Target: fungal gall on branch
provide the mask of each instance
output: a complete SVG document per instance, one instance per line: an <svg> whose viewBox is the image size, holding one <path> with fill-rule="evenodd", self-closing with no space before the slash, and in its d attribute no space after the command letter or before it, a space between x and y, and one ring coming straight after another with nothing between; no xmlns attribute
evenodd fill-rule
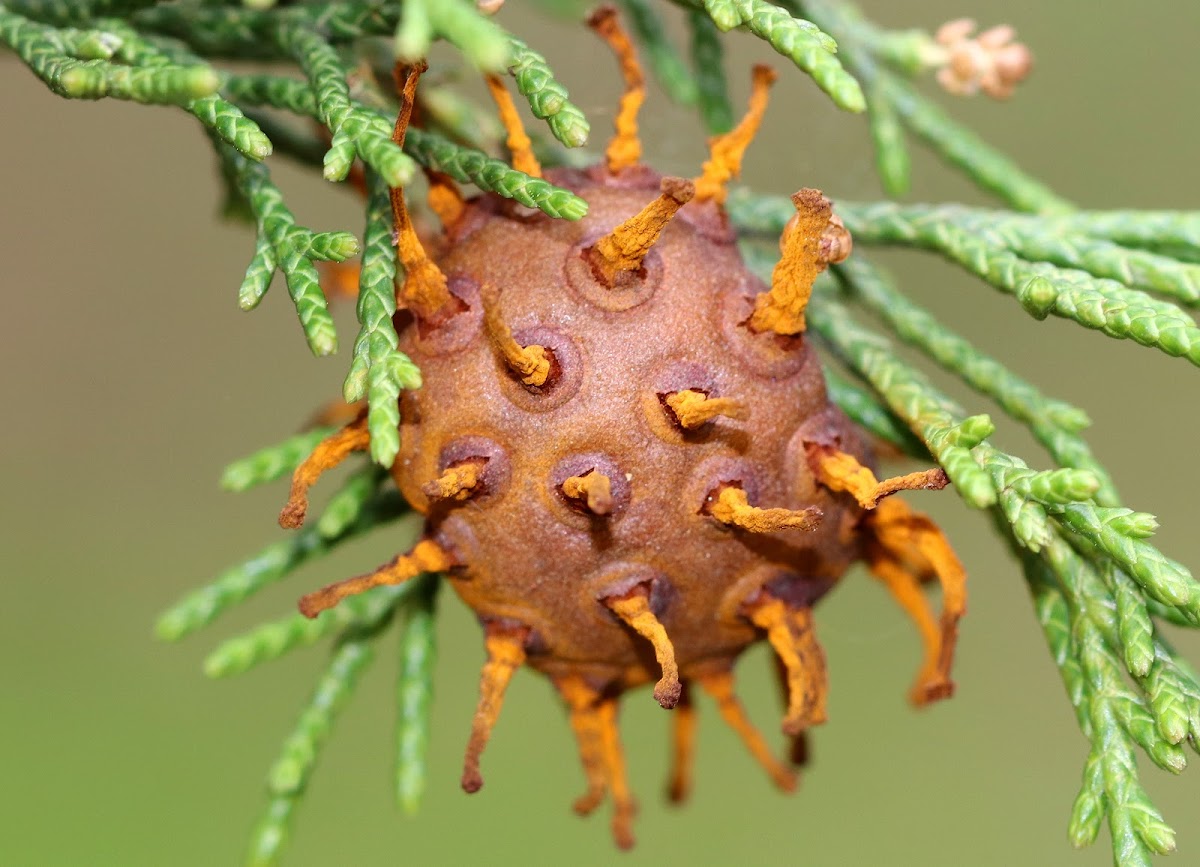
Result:
<svg viewBox="0 0 1200 867"><path fill-rule="evenodd" d="M696 719L689 684L706 693L777 787L792 791L797 776L750 723L734 692L733 667L743 649L765 638L780 659L787 702L782 731L795 738L826 719L827 665L815 631L813 607L854 562L865 559L913 616L928 646L916 700L947 695L956 622L962 611L962 573L936 526L886 496L903 489L943 487L947 481L940 469L877 482L868 438L828 401L821 365L804 333L804 311L817 273L849 254L850 238L820 190L805 189L796 194L797 220L783 233L783 256L768 290L745 268L724 211L725 190L762 115L772 72L758 67L747 117L732 133L711 140L712 154L696 182L664 177L641 163L636 114L643 95L641 69L612 10L601 10L590 22L618 54L627 88L604 162L589 169L547 169L545 177L589 202L588 216L574 222L550 218L486 193L447 209L443 236L426 246L416 237L400 191L394 191L397 244L406 275L398 290L400 348L421 367L423 386L401 394L400 452L390 471L403 496L425 517L422 542L378 571L324 588L303 598L300 610L312 617L354 593L440 571L484 624L486 656L462 777L466 792L482 788L481 759L514 672L525 664L550 678L567 706L588 785L575 810L587 814L611 795L613 836L621 847L633 845L632 806L617 729L617 701L629 691L651 682L656 702L677 714L670 791L679 800L689 791ZM324 468L361 443L362 419L323 443L297 475L297 490L307 490L313 461ZM489 79L514 151L530 172L540 174L501 81ZM944 583L946 608L940 629L912 591L932 576ZM404 140L420 69L404 73L395 139Z"/></svg>

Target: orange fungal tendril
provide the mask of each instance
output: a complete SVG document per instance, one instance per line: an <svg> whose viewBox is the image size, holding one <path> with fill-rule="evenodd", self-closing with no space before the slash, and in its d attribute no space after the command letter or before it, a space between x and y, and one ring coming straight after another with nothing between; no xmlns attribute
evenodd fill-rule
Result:
<svg viewBox="0 0 1200 867"><path fill-rule="evenodd" d="M631 849L635 842L631 824L638 808L628 787L623 750L620 741L617 723L617 699L606 696L599 701L598 709L603 759L610 793L613 799L613 812L611 827L615 842L620 849Z"/></svg>
<svg viewBox="0 0 1200 867"><path fill-rule="evenodd" d="M451 228L457 224L466 210L465 202L457 186L451 177L443 173L428 169L424 170L429 183L427 198L427 205L437 216L444 227Z"/></svg>
<svg viewBox="0 0 1200 867"><path fill-rule="evenodd" d="M287 529L296 529L304 523L308 507L308 491L325 471L336 467L353 452L367 450L370 441L367 429L367 419L365 411L360 411L357 418L341 430L324 439L294 471L288 500L278 517L280 526Z"/></svg>
<svg viewBox="0 0 1200 867"><path fill-rule="evenodd" d="M804 188L791 197L799 218L788 224L782 242L784 254L773 270L771 290L756 296L754 310L748 322L750 329L756 333L773 332L783 335L797 335L806 329L804 312L812 292L813 283L826 266L821 257L821 238L831 221L832 205L819 190Z"/></svg>
<svg viewBox="0 0 1200 867"><path fill-rule="evenodd" d="M787 529L812 530L819 524L822 514L819 508L811 507L801 510L792 510L780 508L759 508L749 504L747 492L735 485L723 485L715 495L710 494L706 506L708 514L719 521L753 533L770 533Z"/></svg>
<svg viewBox="0 0 1200 867"><path fill-rule="evenodd" d="M589 512L598 516L605 516L611 514L613 507L611 480L604 474L596 470L592 470L584 474L570 477L561 484L563 495L573 500L582 501Z"/></svg>
<svg viewBox="0 0 1200 867"><path fill-rule="evenodd" d="M679 425L688 430L693 430L720 416L724 416L736 419L743 419L747 416L743 405L732 398L710 398L702 391L690 389L669 393L664 400Z"/></svg>
<svg viewBox="0 0 1200 867"><path fill-rule="evenodd" d="M532 144L525 130L513 100L501 77L493 74L485 75L485 82L498 110L501 121L507 133L506 143L512 158L512 166L519 171L536 178L542 177L542 169L532 150Z"/></svg>
<svg viewBox="0 0 1200 867"><path fill-rule="evenodd" d="M645 98L645 77L628 34L621 25L615 7L605 5L597 9L588 19L588 24L611 48L619 62L626 89L621 99L615 122L616 133L606 148L605 158L608 171L614 174L639 164L642 152L638 129L638 114Z"/></svg>
<svg viewBox="0 0 1200 867"><path fill-rule="evenodd" d="M422 490L431 500L443 500L464 501L474 495L481 482L486 460L476 459L462 462L449 467L436 479L424 486Z"/></svg>
<svg viewBox="0 0 1200 867"><path fill-rule="evenodd" d="M694 183L686 179L667 177L661 181L661 195L646 206L637 214L622 223L611 232L601 238L585 252L599 280L609 287L616 286L620 274L639 270L646 256L679 209L693 198L695 191Z"/></svg>
<svg viewBox="0 0 1200 867"><path fill-rule="evenodd" d="M608 775L604 757L603 724L598 708L599 694L578 677L565 677L556 681L556 686L569 710L569 723L576 737L587 783L585 794L576 799L573 805L573 811L582 816L590 814L601 804L608 789Z"/></svg>
<svg viewBox="0 0 1200 867"><path fill-rule="evenodd" d="M320 261L316 263L320 288L328 300L357 298L359 287L360 266L358 262L340 262Z"/></svg>
<svg viewBox="0 0 1200 867"><path fill-rule="evenodd" d="M398 257L405 271L404 281L397 299L398 303L410 309L421 319L435 323L443 320L454 312L454 304L447 285L446 277L426 253L413 225L405 204L403 188L391 188L391 199ZM397 69L397 78L404 80L400 89L401 102L393 133L393 142L402 147L412 115L417 84L421 74L427 68L424 62Z"/></svg>
<svg viewBox="0 0 1200 867"><path fill-rule="evenodd" d="M334 583L306 595L299 602L299 608L304 617L314 618L323 611L333 607L346 597L359 594L378 586L400 584L425 573L443 572L453 564L453 560L446 551L434 542L426 539L421 541L407 554L399 556L373 572Z"/></svg>
<svg viewBox="0 0 1200 867"><path fill-rule="evenodd" d="M855 456L824 446L808 444L809 461L816 479L830 490L849 492L864 509L874 509L881 499L902 490L940 490L950 482L943 469L937 468L912 473L879 481L871 470L859 463Z"/></svg>
<svg viewBox="0 0 1200 867"><path fill-rule="evenodd" d="M761 733L750 720L734 691L734 679L731 671L720 671L700 676L697 680L702 689L713 698L723 719L738 736L749 751L767 773L775 785L784 792L795 791L797 780L795 772L783 764L771 751Z"/></svg>
<svg viewBox="0 0 1200 867"><path fill-rule="evenodd" d="M485 287L481 294L484 311L484 326L493 345L501 355L506 365L518 376L525 385L537 387L544 386L550 376L552 355L549 350L539 345L522 346L512 336L511 330L503 318L499 307L497 293L493 287Z"/></svg>
<svg viewBox="0 0 1200 867"><path fill-rule="evenodd" d="M490 621L485 626L486 633L485 644L487 659L481 672L479 700L472 724L461 781L462 788L469 793L477 792L484 784L480 769L480 760L501 710L506 690L516 669L524 664L526 656L524 645L529 633L528 627L505 625Z"/></svg>
<svg viewBox="0 0 1200 867"><path fill-rule="evenodd" d="M885 586L916 627L923 645L924 658L909 695L910 702L917 705L925 704L937 698L949 696L954 688L947 667L941 663L942 636L928 599L923 592L919 579L895 560L879 555L870 558L868 564L871 574Z"/></svg>
<svg viewBox="0 0 1200 867"><path fill-rule="evenodd" d="M648 587L640 586L626 596L605 598L602 602L627 625L652 644L656 658L662 670L662 676L654 688L654 697L663 708L671 709L677 704L681 691L678 669L673 645L665 629L651 608Z"/></svg>
<svg viewBox="0 0 1200 867"><path fill-rule="evenodd" d="M726 184L739 175L744 154L759 129L767 106L769 90L777 78L775 71L767 65L756 65L753 70L752 90L747 111L740 123L733 130L710 139L710 159L704 163L701 176L696 180L696 201L714 201L724 203L727 193Z"/></svg>
<svg viewBox="0 0 1200 867"><path fill-rule="evenodd" d="M747 606L749 619L757 626L766 631L768 640L784 667L788 692L788 706L783 722L784 734L797 735L807 728L826 721L827 674L824 654L817 640L811 609L806 607L794 608L788 606L782 601L764 593L754 604Z"/></svg>
<svg viewBox="0 0 1200 867"><path fill-rule="evenodd" d="M957 624L966 611L966 573L941 530L927 516L912 510L901 499L891 498L880 502L868 518L868 529L871 534L867 555L868 563L874 575L884 583L917 624L925 645L925 659L910 697L915 704L921 705L953 695L953 683L950 676L957 639ZM942 589L942 612L936 629L919 584L936 577Z"/></svg>

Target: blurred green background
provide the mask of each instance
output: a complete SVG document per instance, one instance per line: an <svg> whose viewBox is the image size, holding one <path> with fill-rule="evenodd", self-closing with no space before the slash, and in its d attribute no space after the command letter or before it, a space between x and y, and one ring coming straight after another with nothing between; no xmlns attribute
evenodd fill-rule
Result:
<svg viewBox="0 0 1200 867"><path fill-rule="evenodd" d="M208 145L194 120L172 109L59 101L10 57L0 57L3 116L0 259L5 263L0 452L4 483L0 544L8 602L1 632L3 704L0 714L0 862L18 865L211 865L236 863L263 803L263 777L326 657L322 646L224 683L205 680L199 662L218 637L288 610L301 591L373 566L395 552L384 531L303 572L203 635L173 647L151 639L153 617L185 590L283 533L274 524L283 486L234 497L215 484L225 462L286 435L339 388L353 331L351 309L340 310L342 355L313 361L280 285L253 316L238 312L234 296L254 241L246 228L216 221L219 193ZM528 672L517 676L485 761L486 788L469 798L456 785L483 652L477 627L457 600L444 594L428 799L418 818L401 817L391 802L393 635L340 724L302 806L286 864L1107 864L1108 837L1083 855L1069 850L1064 833L1086 750L1039 633L1019 573L983 518L948 492L912 497L942 521L971 573L970 613L963 625L956 699L916 713L903 700L920 652L913 632L882 590L858 570L820 608L819 625L832 673L831 723L814 734L815 761L795 797L777 795L711 710L703 704L695 797L685 810L661 803L668 719L645 692L629 697L621 722L640 802L639 848L624 856L611 847L605 814L582 822L568 808L583 784L565 721L545 681ZM1037 71L1011 104L957 101L952 111L1068 198L1090 207L1196 207L1200 6L1177 0L1131 6L1077 1L874 3L865 9L888 26L931 26L963 14L1015 24L1037 55ZM1017 370L1093 414L1092 441L1130 505L1160 515L1160 545L1172 557L1200 567L1200 535L1194 531L1198 373L1182 362L1057 321L1036 324L1009 299L923 254L890 255L907 291ZM863 119L839 114L796 69L786 70L744 175L751 187L782 193L813 184L840 198L878 197ZM509 0L506 23L547 54L604 139L619 89L613 64L580 26L538 19L525 1ZM698 123L652 93L643 132L651 162L669 173L694 174L704 152ZM303 224L361 232L360 203L345 191L275 160L276 175ZM1144 766L1145 781L1181 838L1176 863L1200 864L1200 771L1176 779ZM755 718L773 733L779 711L761 647L740 666L741 688ZM968 186L918 151L914 200L980 199ZM732 35L731 69L740 101L755 58L785 64L751 37ZM1023 433L1002 427L998 442L1044 462ZM1200 659L1200 640L1179 636L1193 660Z"/></svg>

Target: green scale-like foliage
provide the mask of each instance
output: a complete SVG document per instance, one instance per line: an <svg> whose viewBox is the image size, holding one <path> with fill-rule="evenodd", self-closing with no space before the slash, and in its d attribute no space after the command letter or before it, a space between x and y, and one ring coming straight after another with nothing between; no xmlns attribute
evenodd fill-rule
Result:
<svg viewBox="0 0 1200 867"><path fill-rule="evenodd" d="M418 388L421 383L419 371L409 358L398 349L398 338L392 318L396 310L394 283L396 274L396 255L391 236L392 218L389 190L380 178L373 176L370 181L365 242L360 273L357 312L361 327L354 349L354 359L343 389L343 396L349 404L368 398L368 424L372 457L382 466L391 466L399 449L399 418L398 398L401 388Z"/></svg>
<svg viewBox="0 0 1200 867"><path fill-rule="evenodd" d="M1113 482L1084 439L1089 420L1082 410L1040 391L906 297L861 247L896 246L934 251L1013 299L1038 320L1051 315L1200 364L1200 331L1185 308L1200 305L1200 213L1078 210L950 117L914 81L946 62L928 32L879 28L842 0L621 0L635 38L663 90L680 104L694 106L706 130L720 134L735 125L724 61L725 32L741 30L793 64L843 109L865 113L883 189L896 196L909 188L908 132L1007 208L839 202L837 209L860 249L820 281L807 315L812 335L844 373L827 373L828 394L861 427L905 454L942 465L966 504L989 512L1023 570L1039 622L1089 748L1068 831L1073 844L1089 845L1107 822L1118 865L1139 865L1174 848L1174 835L1139 781L1136 753L1174 774L1186 765L1185 743L1200 744L1200 690L1195 673L1168 645L1159 624L1200 625L1200 582L1153 546L1156 519L1123 506ZM237 297L242 309L257 307L277 271L282 272L309 345L317 356L333 352L338 343L315 263L361 255L355 341L343 397L365 403L371 449L309 525L225 572L166 611L156 626L162 639L180 640L344 543L382 525L411 544L420 524L391 486L386 470L398 453L399 393L420 386L420 370L400 351L394 324L398 272L388 188L409 185L422 167L561 219L580 219L588 204L570 191L518 171L488 151L501 134L493 118L444 80L421 85L423 128L411 128L402 147L394 143L390 63L422 61L434 41L445 40L476 70L509 74L517 90L557 144L576 149L587 143L591 125L541 53L467 0L348 1L303 3L119 0L10 0L0 4L0 41L61 97L175 105L198 119L214 144L232 215L245 216L256 228L254 251ZM396 688L395 795L404 811L416 810L423 792L434 660L436 575L354 596L312 621L293 612L225 640L206 658L205 671L212 677L229 676L328 638L334 654L268 777L269 804L247 855L250 864L275 864L326 739L387 628L401 629ZM332 182L360 176L367 191L362 245L350 232L317 232L299 225L264 161L280 155L317 167ZM1033 435L1054 466L1038 470L992 442L1003 434L982 406L959 406L894 350L901 340ZM795 211L788 198L734 191L728 209L751 264L768 277L778 235ZM314 427L229 465L221 484L236 492L279 480L293 471L333 427ZM681 53L666 15L681 6L687 49ZM563 164L579 163L535 132L539 152ZM269 61L269 71L221 67L225 60Z"/></svg>

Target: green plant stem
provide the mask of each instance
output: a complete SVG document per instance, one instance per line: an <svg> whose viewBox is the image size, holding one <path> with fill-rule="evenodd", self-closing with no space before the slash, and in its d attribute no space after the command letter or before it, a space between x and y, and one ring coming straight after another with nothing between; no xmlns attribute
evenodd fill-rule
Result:
<svg viewBox="0 0 1200 867"><path fill-rule="evenodd" d="M383 181L372 173L368 179L369 193L365 239L356 309L361 329L354 345L354 358L342 391L345 401L354 403L366 397L368 401L368 426L372 459L383 467L390 467L399 451L399 394L401 390L420 388L421 382L420 369L398 348L399 340L393 322L396 306L395 296L396 252L392 239L393 222L389 189Z"/></svg>
<svg viewBox="0 0 1200 867"><path fill-rule="evenodd" d="M405 512L406 504L394 493L378 493L372 490L362 494L356 519L343 525L339 533L322 533L317 525L303 528L290 538L271 544L256 555L221 574L216 580L193 591L161 616L156 625L157 636L166 640L178 640L212 623L222 614L274 583L286 577L301 566L326 554L339 545L385 522L393 520Z"/></svg>
<svg viewBox="0 0 1200 867"><path fill-rule="evenodd" d="M438 577L430 575L418 579L419 585L402 609L403 629L400 646L400 669L397 684L396 762L395 779L397 801L406 814L413 815L418 811L426 784L426 758L431 732L431 717L436 656L436 600L440 582Z"/></svg>

